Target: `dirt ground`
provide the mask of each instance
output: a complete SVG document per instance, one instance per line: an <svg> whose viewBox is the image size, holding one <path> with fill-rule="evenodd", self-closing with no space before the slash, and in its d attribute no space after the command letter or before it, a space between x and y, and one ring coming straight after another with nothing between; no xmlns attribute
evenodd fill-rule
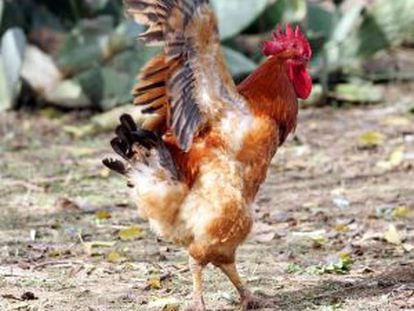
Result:
<svg viewBox="0 0 414 311"><path fill-rule="evenodd" d="M409 113L414 103L414 87L409 85L386 88L387 103L373 106L352 106L337 108L315 108L302 110L296 136L290 139L277 155L254 208L257 220L254 231L239 253L239 268L250 289L269 302L265 310L414 310L414 115ZM76 140L62 130L65 125L79 125L78 116L71 114L52 119L42 114L6 113L0 117L0 310L74 310L78 311L135 310L180 310L191 297L191 280L184 251L159 240L149 231L146 223L139 219L127 196L124 181L103 168L101 161L110 151L109 144L110 132ZM236 310L237 294L222 274L211 266L206 272L206 300L210 310Z"/></svg>

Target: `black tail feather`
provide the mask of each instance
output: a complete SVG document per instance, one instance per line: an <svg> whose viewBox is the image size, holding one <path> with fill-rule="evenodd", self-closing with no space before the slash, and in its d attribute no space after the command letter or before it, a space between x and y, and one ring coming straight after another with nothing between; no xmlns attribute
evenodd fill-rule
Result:
<svg viewBox="0 0 414 311"><path fill-rule="evenodd" d="M179 179L179 173L172 157L160 134L145 130L137 127L132 117L127 114L125 114L120 117L121 124L117 126L115 131L116 137L111 140L111 145L114 151L124 159L128 161L131 161L135 153L133 146L140 146L148 150L155 148L158 152L161 166L170 171L175 178ZM103 163L109 168L121 174L125 174L127 170L122 162L111 159L105 159ZM142 158L143 163L147 163L146 159Z"/></svg>
<svg viewBox="0 0 414 311"><path fill-rule="evenodd" d="M113 158L108 158L103 160L103 164L108 168L122 175L125 175L127 172L127 170L125 166L121 161L112 159Z"/></svg>
<svg viewBox="0 0 414 311"><path fill-rule="evenodd" d="M129 146L125 141L118 137L115 138L111 140L111 145L114 151L123 158L128 161L129 160L131 159L133 155L132 151L129 147Z"/></svg>
<svg viewBox="0 0 414 311"><path fill-rule="evenodd" d="M132 117L128 114L124 114L120 117L120 121L122 125L126 127L129 131L133 132L138 130L138 129Z"/></svg>
<svg viewBox="0 0 414 311"><path fill-rule="evenodd" d="M131 143L132 137L128 136L128 135L130 132L124 130L124 129L123 125L118 125L115 130L115 133L117 137L129 144Z"/></svg>
<svg viewBox="0 0 414 311"><path fill-rule="evenodd" d="M139 129L135 132L132 132L133 137L137 140L138 143L142 144L145 148L149 149L156 148L161 144L163 144L163 142L160 136L152 132L143 129Z"/></svg>

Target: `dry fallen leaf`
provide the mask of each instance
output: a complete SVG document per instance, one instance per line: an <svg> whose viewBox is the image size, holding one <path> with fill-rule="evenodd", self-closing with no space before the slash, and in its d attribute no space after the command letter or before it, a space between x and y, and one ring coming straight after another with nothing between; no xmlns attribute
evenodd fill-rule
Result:
<svg viewBox="0 0 414 311"><path fill-rule="evenodd" d="M101 211L97 211L95 215L97 219L102 220L106 220L112 218L112 216L110 212L103 210L99 210Z"/></svg>
<svg viewBox="0 0 414 311"><path fill-rule="evenodd" d="M317 203L313 202L305 202L302 206L303 208L308 209L315 209L319 207L319 205Z"/></svg>
<svg viewBox="0 0 414 311"><path fill-rule="evenodd" d="M348 226L344 224L339 224L335 226L334 229L335 231L340 232L346 232L350 230L349 226Z"/></svg>
<svg viewBox="0 0 414 311"><path fill-rule="evenodd" d="M157 290L162 288L161 280L159 276L153 276L149 278L148 283L148 284L151 289L155 289Z"/></svg>
<svg viewBox="0 0 414 311"><path fill-rule="evenodd" d="M326 234L326 230L322 229L323 230L319 230L308 232L292 232L292 236L295 237L304 239L308 239L312 240L315 246L319 247L324 245L327 241Z"/></svg>
<svg viewBox="0 0 414 311"><path fill-rule="evenodd" d="M407 252L410 252L414 250L414 245L407 243L403 243L402 245L403 249Z"/></svg>
<svg viewBox="0 0 414 311"><path fill-rule="evenodd" d="M252 236L254 240L258 242L265 243L272 241L276 236L275 227L261 222L258 222L254 227Z"/></svg>
<svg viewBox="0 0 414 311"><path fill-rule="evenodd" d="M378 162L378 166L386 170L390 170L397 167L404 161L405 155L405 148L403 147L399 147L393 151L389 156L387 160Z"/></svg>
<svg viewBox="0 0 414 311"><path fill-rule="evenodd" d="M81 210L80 206L73 200L66 198L62 197L57 199L55 205L58 209L69 210L77 211L75 210Z"/></svg>
<svg viewBox="0 0 414 311"><path fill-rule="evenodd" d="M395 226L396 225L390 224L388 229L384 234L384 238L388 243L396 245L400 245L402 244L402 240L400 235Z"/></svg>
<svg viewBox="0 0 414 311"><path fill-rule="evenodd" d="M381 123L387 126L398 127L406 127L411 125L412 123L413 122L409 119L405 117L397 116L390 116L385 119L381 121Z"/></svg>
<svg viewBox="0 0 414 311"><path fill-rule="evenodd" d="M92 248L102 248L100 247L107 248L112 247L117 243L115 242L97 241L93 241L91 242L85 242L84 245L87 245L91 247Z"/></svg>
<svg viewBox="0 0 414 311"><path fill-rule="evenodd" d="M401 219L409 217L412 211L406 206L399 206L393 210L392 215L394 218Z"/></svg>
<svg viewBox="0 0 414 311"><path fill-rule="evenodd" d="M92 256L96 254L95 253L93 250L93 249L100 248L110 248L115 246L116 242L95 241L89 242L83 242L81 239L82 244L84 247L85 251L87 254Z"/></svg>
<svg viewBox="0 0 414 311"><path fill-rule="evenodd" d="M268 233L264 233L256 235L255 234L254 240L261 243L267 243L271 241L276 238L276 233L274 232L270 232Z"/></svg>
<svg viewBox="0 0 414 311"><path fill-rule="evenodd" d="M119 238L124 241L134 240L142 237L146 234L145 233L143 229L136 225L134 225L120 230L118 234Z"/></svg>
<svg viewBox="0 0 414 311"><path fill-rule="evenodd" d="M108 178L110 175L110 170L106 168L105 168L101 170L100 171L99 173L100 177L107 179L105 178Z"/></svg>
<svg viewBox="0 0 414 311"><path fill-rule="evenodd" d="M361 242L363 243L370 240L380 240L384 238L384 234L383 234L369 230L366 232L365 232L360 241Z"/></svg>
<svg viewBox="0 0 414 311"><path fill-rule="evenodd" d="M111 251L107 256L107 261L113 263L117 263L122 261L125 260L125 257L124 257L119 253L115 251Z"/></svg>
<svg viewBox="0 0 414 311"><path fill-rule="evenodd" d="M373 132L368 132L360 136L358 142L359 140L359 146L365 148L371 148L381 146L384 142L384 135L378 132L371 131Z"/></svg>
<svg viewBox="0 0 414 311"><path fill-rule="evenodd" d="M149 309L161 310L166 311L178 311L181 304L181 303L178 299L174 298L156 298L156 299L150 302L148 306Z"/></svg>

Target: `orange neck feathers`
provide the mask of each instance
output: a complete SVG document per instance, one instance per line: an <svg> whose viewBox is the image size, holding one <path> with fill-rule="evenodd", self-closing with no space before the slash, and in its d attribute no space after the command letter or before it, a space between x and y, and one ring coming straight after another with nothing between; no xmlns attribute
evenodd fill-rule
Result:
<svg viewBox="0 0 414 311"><path fill-rule="evenodd" d="M262 65L241 83L238 87L240 94L244 96L249 103L251 111L258 116L267 116L275 120L279 127L280 139L280 145L284 142L288 135L296 126L298 110L298 105L297 96L291 81L288 76L287 69L285 61L276 57L271 57Z"/></svg>

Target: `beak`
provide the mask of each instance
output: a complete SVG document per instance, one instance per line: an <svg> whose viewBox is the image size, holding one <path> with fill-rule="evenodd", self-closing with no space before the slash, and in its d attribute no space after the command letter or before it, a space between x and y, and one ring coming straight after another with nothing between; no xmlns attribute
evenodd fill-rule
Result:
<svg viewBox="0 0 414 311"><path fill-rule="evenodd" d="M311 59L310 57L306 56L298 56L296 59L301 62L308 63Z"/></svg>

